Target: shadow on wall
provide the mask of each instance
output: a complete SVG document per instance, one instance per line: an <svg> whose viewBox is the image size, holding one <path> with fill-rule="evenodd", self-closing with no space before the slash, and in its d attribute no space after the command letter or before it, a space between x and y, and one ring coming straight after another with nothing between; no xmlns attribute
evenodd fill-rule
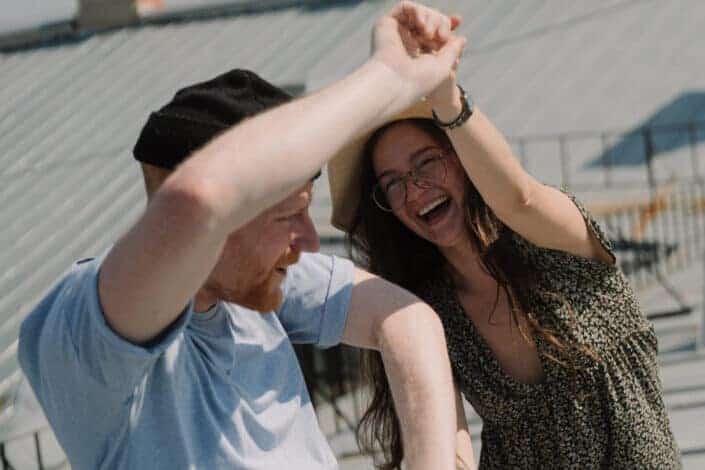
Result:
<svg viewBox="0 0 705 470"><path fill-rule="evenodd" d="M595 159L585 164L585 169L591 169L603 167L625 167L640 166L647 163L647 136L650 132L653 151L652 156L656 158L662 154L690 146L694 146L705 141L705 91L691 91L682 94L670 103L660 109L648 119L622 135L619 141L605 150Z"/></svg>

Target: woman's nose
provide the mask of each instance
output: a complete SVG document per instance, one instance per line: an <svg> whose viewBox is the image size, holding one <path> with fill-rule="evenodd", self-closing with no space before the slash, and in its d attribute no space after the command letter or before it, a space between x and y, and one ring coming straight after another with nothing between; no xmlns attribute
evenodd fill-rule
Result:
<svg viewBox="0 0 705 470"><path fill-rule="evenodd" d="M415 200L425 189L421 186L418 183L414 178L409 178L406 182L406 200L411 201Z"/></svg>

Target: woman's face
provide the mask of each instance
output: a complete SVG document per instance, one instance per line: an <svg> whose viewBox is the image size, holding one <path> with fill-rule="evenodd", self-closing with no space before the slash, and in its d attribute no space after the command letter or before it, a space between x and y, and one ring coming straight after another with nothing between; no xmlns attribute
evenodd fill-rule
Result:
<svg viewBox="0 0 705 470"><path fill-rule="evenodd" d="M463 242L467 237L464 221L464 212L463 208L466 182L465 173L455 153L446 149L430 135L409 122L401 122L389 128L380 138L373 152L373 165L376 177L382 188L387 188L391 184L399 184L399 178L420 167L431 158L443 154L446 168L445 179L434 181L425 181L420 185L415 184L412 178L405 178L406 188L406 197L400 205L391 207L394 215L411 230L421 237L440 247L451 247Z"/></svg>

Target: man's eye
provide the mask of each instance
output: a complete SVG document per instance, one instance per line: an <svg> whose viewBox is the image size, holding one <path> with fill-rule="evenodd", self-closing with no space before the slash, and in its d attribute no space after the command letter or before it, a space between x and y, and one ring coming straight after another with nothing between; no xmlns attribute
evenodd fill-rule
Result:
<svg viewBox="0 0 705 470"><path fill-rule="evenodd" d="M286 220L295 221L303 218L307 216L307 211L299 211L288 216Z"/></svg>
<svg viewBox="0 0 705 470"><path fill-rule="evenodd" d="M282 222L289 222L295 219L298 216L295 214L287 214L289 215L284 215L278 218L279 221Z"/></svg>

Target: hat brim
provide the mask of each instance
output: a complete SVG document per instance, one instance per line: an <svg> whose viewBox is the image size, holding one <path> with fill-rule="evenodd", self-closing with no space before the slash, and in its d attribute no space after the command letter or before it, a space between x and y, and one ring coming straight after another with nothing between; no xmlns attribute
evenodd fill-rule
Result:
<svg viewBox="0 0 705 470"><path fill-rule="evenodd" d="M349 143L329 161L327 170L332 204L332 212L331 223L334 227L347 232L351 228L360 195L360 180L364 147L374 132L381 127L393 122L409 119L418 118L433 119L432 109L426 100L422 100L382 124L376 128L369 131Z"/></svg>

